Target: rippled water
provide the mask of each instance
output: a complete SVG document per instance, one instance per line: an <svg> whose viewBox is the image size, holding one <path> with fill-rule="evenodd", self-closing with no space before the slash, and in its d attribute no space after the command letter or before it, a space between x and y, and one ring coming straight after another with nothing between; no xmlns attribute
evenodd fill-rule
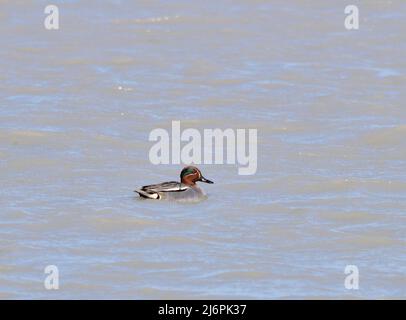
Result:
<svg viewBox="0 0 406 320"><path fill-rule="evenodd" d="M346 1L144 1L55 1L60 10L60 31L47 31L43 24L46 1L0 1L0 298L138 298L406 298L405 212L406 208L406 58L406 1L355 1L360 9L360 30L348 32L344 27ZM148 157L150 131L160 127L170 130L171 120L180 120L183 128L258 128L258 172L252 176L238 176L237 165L201 165L202 173L216 184L203 186L210 198L195 205L140 200L131 191L139 185L177 179L181 165L152 165ZM44 267L54 264L59 268L60 290L44 290ZM360 273L360 290L348 290L344 288L345 265L357 265Z"/></svg>

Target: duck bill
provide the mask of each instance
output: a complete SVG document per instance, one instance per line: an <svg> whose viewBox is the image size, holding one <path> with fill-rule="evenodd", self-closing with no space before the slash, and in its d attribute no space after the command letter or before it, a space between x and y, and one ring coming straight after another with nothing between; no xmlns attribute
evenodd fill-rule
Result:
<svg viewBox="0 0 406 320"><path fill-rule="evenodd" d="M204 182L210 184L212 184L215 183L203 177L201 177L199 181Z"/></svg>

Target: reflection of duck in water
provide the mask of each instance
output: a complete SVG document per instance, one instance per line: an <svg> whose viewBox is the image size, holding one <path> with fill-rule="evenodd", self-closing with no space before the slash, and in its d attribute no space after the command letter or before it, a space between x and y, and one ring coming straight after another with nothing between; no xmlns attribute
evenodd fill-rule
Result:
<svg viewBox="0 0 406 320"><path fill-rule="evenodd" d="M195 167L191 166L187 166L181 171L180 178L181 182L172 181L170 182L164 182L159 184L151 185L144 186L139 189L135 190L141 197L151 199L158 199L181 200L199 200L205 198L205 194L202 189L197 186L196 182L199 181L211 184L213 184L213 182L203 177L199 169Z"/></svg>

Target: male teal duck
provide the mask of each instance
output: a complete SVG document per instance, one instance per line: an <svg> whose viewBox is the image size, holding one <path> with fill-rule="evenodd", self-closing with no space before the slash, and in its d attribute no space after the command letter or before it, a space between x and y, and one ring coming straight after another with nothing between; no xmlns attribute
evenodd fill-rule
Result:
<svg viewBox="0 0 406 320"><path fill-rule="evenodd" d="M173 181L157 184L144 186L134 191L138 193L142 198L153 199L160 199L193 201L200 200L206 197L206 196L203 190L197 186L196 182L198 181L213 184L213 182L203 177L199 169L193 166L187 166L180 172L180 182Z"/></svg>

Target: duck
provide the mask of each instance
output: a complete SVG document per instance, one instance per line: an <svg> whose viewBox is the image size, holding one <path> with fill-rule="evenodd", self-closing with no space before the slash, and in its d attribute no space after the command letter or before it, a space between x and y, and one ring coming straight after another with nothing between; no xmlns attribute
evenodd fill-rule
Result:
<svg viewBox="0 0 406 320"><path fill-rule="evenodd" d="M174 181L165 182L157 184L143 186L133 191L138 193L141 198L160 200L164 199L169 200L184 200L188 201L201 200L207 197L205 193L195 182L202 182L210 184L213 184L214 182L205 178L197 167L191 166L185 166L180 173L180 182Z"/></svg>

